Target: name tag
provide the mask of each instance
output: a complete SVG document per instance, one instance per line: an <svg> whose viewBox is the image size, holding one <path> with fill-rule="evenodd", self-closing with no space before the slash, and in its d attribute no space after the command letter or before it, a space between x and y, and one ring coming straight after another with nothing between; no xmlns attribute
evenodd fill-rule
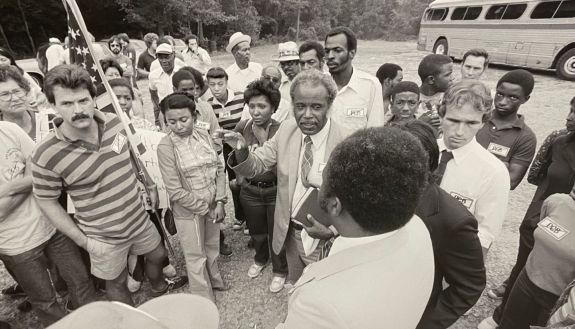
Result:
<svg viewBox="0 0 575 329"><path fill-rule="evenodd" d="M492 143L490 143L487 148L489 152L493 153L493 154L505 157L508 155L510 148L498 144Z"/></svg>
<svg viewBox="0 0 575 329"><path fill-rule="evenodd" d="M231 111L225 111L221 113L220 112L219 118L226 118L231 117Z"/></svg>
<svg viewBox="0 0 575 329"><path fill-rule="evenodd" d="M326 163L319 163L318 170L319 173L322 173L326 165Z"/></svg>
<svg viewBox="0 0 575 329"><path fill-rule="evenodd" d="M111 147L113 151L119 154L122 152L123 147L125 144L127 140L127 137L120 133L117 133L115 137L114 142L113 142Z"/></svg>
<svg viewBox="0 0 575 329"><path fill-rule="evenodd" d="M560 225L550 218L546 217L538 223L538 227L544 232L550 235L557 240L560 240L570 233L571 232Z"/></svg>
<svg viewBox="0 0 575 329"><path fill-rule="evenodd" d="M346 113L347 117L356 118L361 118L366 117L366 112L367 112L366 108L348 108Z"/></svg>
<svg viewBox="0 0 575 329"><path fill-rule="evenodd" d="M466 208L470 209L473 204L474 200L470 198L463 196L454 192L452 192L449 194L463 204Z"/></svg>
<svg viewBox="0 0 575 329"><path fill-rule="evenodd" d="M194 126L194 127L199 129L208 130L210 129L210 125L209 123L197 120Z"/></svg>

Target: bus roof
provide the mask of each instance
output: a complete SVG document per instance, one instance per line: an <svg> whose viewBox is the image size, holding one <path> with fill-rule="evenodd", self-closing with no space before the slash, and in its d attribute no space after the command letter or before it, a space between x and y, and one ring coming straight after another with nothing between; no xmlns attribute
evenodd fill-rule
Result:
<svg viewBox="0 0 575 329"><path fill-rule="evenodd" d="M480 5L502 4L513 3L521 3L536 2L540 2L540 0L434 0L429 6L430 8L441 7L463 6Z"/></svg>

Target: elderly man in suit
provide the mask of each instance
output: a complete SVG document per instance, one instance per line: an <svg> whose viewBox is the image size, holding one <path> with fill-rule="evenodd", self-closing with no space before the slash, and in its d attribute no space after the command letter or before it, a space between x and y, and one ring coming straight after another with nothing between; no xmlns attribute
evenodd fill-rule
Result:
<svg viewBox="0 0 575 329"><path fill-rule="evenodd" d="M299 73L292 83L290 90L294 117L283 122L277 133L261 147L250 153L241 134L232 132L221 132L224 141L234 148L234 153L229 158L228 163L237 174L249 178L277 167L278 183L272 246L277 255L285 246L289 270L287 283L292 284L300 277L306 265L317 261L322 246L308 236L301 223L292 219L292 209L304 196L308 188L319 187L322 182L321 173L334 147L348 135L347 130L330 119L331 108L337 93L337 86L331 77L315 70ZM330 229L321 237L325 240L335 236Z"/></svg>
<svg viewBox="0 0 575 329"><path fill-rule="evenodd" d="M478 236L477 222L472 214L456 199L443 190L433 182L433 176L430 181L421 198L415 212L423 221L429 230L432 240L435 262L435 275L432 293L425 311L416 329L444 329L450 326L477 302L481 295L486 283L486 278L482 248ZM431 126L419 120L413 120L397 127L409 132L419 140L428 154L430 172L434 172L438 165L439 157L439 149L435 136L435 131Z"/></svg>
<svg viewBox="0 0 575 329"><path fill-rule="evenodd" d="M327 258L309 266L295 285L290 298L287 319L277 329L307 328L322 329L374 329L384 328L411 329L415 328L425 308L433 286L433 251L429 232L421 219L413 214L428 176L427 157L420 144L412 135L397 128L369 128L358 131L342 142L334 149L323 173L323 182L320 189L319 204L326 216L319 220L326 226L333 225L341 235L335 239Z"/></svg>

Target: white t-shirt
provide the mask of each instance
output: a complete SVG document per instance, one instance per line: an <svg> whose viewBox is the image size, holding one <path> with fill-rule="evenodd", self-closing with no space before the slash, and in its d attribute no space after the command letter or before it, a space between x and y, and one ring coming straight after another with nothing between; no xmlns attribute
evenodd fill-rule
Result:
<svg viewBox="0 0 575 329"><path fill-rule="evenodd" d="M40 245L50 239L56 230L43 215L38 205L32 195L31 190L29 196L16 208L8 215L4 218L0 218L0 253L6 255L17 255L32 249ZM5 184L17 179L23 178L26 165L26 159L30 157L35 146L32 140L18 125L8 122L0 121L0 185Z"/></svg>

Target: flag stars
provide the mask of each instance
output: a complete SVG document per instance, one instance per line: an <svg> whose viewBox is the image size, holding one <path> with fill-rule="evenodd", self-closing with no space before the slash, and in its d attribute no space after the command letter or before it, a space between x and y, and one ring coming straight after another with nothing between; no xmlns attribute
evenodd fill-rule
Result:
<svg viewBox="0 0 575 329"><path fill-rule="evenodd" d="M81 55L82 54L82 50L80 46L78 46L74 48L76 50L77 54L77 55Z"/></svg>
<svg viewBox="0 0 575 329"><path fill-rule="evenodd" d="M89 54L89 50L88 47L82 47L82 52L84 57L85 56Z"/></svg>
<svg viewBox="0 0 575 329"><path fill-rule="evenodd" d="M76 37L79 36L79 29L77 32L73 30L73 29L69 27L68 32L69 35L75 40L76 40Z"/></svg>

